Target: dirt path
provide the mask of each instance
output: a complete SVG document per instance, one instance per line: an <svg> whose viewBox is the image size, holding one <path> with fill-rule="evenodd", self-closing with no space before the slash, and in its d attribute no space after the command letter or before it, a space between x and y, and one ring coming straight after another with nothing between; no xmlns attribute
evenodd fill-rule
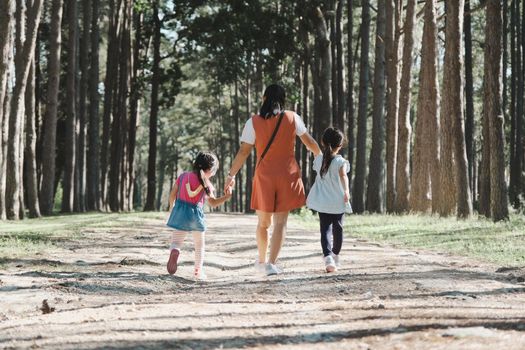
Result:
<svg viewBox="0 0 525 350"><path fill-rule="evenodd" d="M0 273L0 348L92 349L96 348L127 349L179 348L186 349L233 348L290 349L525 349L525 284L510 271L496 272L497 267L451 256L397 249L347 238L342 252L344 267L334 274L324 274L317 232L302 230L298 223L291 222L280 264L286 272L280 276L260 277L254 275L253 263L256 252L254 233L256 220L254 216L213 214L207 216L210 228L207 238L206 270L209 278L207 282L195 282L192 278L193 250L189 239L176 277L169 276L165 271L169 230L159 221L138 222L133 229L100 228L84 231L81 239L67 241L60 251L11 262ZM45 298L54 312L44 314L40 309Z"/></svg>

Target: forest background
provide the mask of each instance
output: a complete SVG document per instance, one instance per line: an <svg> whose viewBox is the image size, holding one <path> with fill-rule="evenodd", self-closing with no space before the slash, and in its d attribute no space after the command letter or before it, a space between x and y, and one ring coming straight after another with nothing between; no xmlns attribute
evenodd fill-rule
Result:
<svg viewBox="0 0 525 350"><path fill-rule="evenodd" d="M179 1L149 0L3 0L0 5L0 219L35 217L60 212L166 210L168 193L178 173L189 168L198 150L216 151L222 166L214 181L219 190L239 145L239 136L246 120L257 111L266 85L275 81L285 86L289 108L298 112L317 141L329 124L342 129L349 140L342 153L351 163L352 205L356 213L397 213L420 212L464 218L479 214L497 221L508 218L510 212L523 213L524 195L524 144L525 6L521 0L435 0L287 1L283 0ZM233 199L218 210L248 212L255 157L254 153L238 175ZM307 189L313 184L312 157L298 144L296 151Z"/></svg>

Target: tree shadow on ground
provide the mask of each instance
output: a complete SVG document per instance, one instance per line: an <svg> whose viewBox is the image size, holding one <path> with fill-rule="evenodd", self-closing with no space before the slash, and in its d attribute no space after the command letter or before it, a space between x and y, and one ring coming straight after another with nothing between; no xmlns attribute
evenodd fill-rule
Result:
<svg viewBox="0 0 525 350"><path fill-rule="evenodd" d="M114 340L109 343L105 341L91 342L87 348L124 349L158 349L162 348L179 349L210 349L221 348L225 349L236 348L243 348L256 346L289 345L310 345L324 343L334 343L344 340L361 339L367 337L386 337L395 334L402 334L435 330L442 330L450 328L464 328L483 327L489 329L523 331L523 320L515 321L477 321L458 324L434 323L411 325L400 325L393 327L358 329L346 331L318 332L312 332L295 335L273 335L251 336L244 337L240 336L207 338L202 339L177 337L173 339L152 341L144 340ZM188 333L194 328L187 328ZM80 343L78 349L82 349ZM56 344L58 348L61 344Z"/></svg>

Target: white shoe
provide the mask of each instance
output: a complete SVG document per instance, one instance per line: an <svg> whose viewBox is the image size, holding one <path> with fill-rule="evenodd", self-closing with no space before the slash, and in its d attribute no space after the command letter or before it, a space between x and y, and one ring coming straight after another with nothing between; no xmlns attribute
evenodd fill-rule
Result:
<svg viewBox="0 0 525 350"><path fill-rule="evenodd" d="M339 268L340 266L340 260L339 255L333 254L333 253L331 254L334 261L336 267Z"/></svg>
<svg viewBox="0 0 525 350"><path fill-rule="evenodd" d="M334 258L330 255L324 257L325 265L326 272L331 273L329 272L333 272L337 270L336 265L334 261Z"/></svg>
<svg viewBox="0 0 525 350"><path fill-rule="evenodd" d="M267 277L268 276L280 274L282 273L282 270L275 265L276 264L267 263L265 268L266 272Z"/></svg>
<svg viewBox="0 0 525 350"><path fill-rule="evenodd" d="M266 275L266 263L260 263L257 259L254 264L255 269L257 274L264 275Z"/></svg>

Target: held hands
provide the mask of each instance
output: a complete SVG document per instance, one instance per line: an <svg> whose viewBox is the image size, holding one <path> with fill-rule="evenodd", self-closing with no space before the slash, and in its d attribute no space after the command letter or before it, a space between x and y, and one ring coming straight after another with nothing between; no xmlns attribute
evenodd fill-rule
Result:
<svg viewBox="0 0 525 350"><path fill-rule="evenodd" d="M233 190L233 189L231 185L229 186L224 190L225 196L225 197L230 198L232 196Z"/></svg>
<svg viewBox="0 0 525 350"><path fill-rule="evenodd" d="M224 186L224 191L227 195L228 193L228 187L230 190L231 193L233 191L233 187L235 184L235 176L228 175L225 181Z"/></svg>

